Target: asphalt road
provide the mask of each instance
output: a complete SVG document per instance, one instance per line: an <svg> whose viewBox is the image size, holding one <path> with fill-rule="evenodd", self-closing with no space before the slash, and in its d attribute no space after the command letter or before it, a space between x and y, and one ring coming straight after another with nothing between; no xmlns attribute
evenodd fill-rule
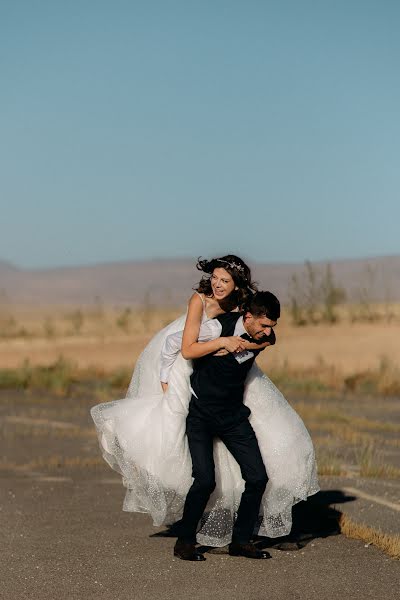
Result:
<svg viewBox="0 0 400 600"><path fill-rule="evenodd" d="M88 396L70 399L35 392L3 391L0 395L1 460L0 465L0 598L7 600L182 600L233 600L247 598L254 600L309 600L354 599L399 600L400 562L390 558L373 546L349 539L338 533L338 510L349 514L352 519L393 534L400 534L400 480L389 481L353 478L320 478L322 492L294 508L294 531L301 542L300 550L286 551L271 547L276 541L263 539L256 543L271 550L272 560L262 561L230 557L223 548L217 552L203 548L207 561L200 563L188 563L173 557L174 538L162 536L162 529L153 527L149 516L121 512L124 491L120 479L101 459L88 408L96 402ZM362 411L352 403L345 407L370 418L378 418L366 412L370 404L363 406ZM385 458L398 460L397 447L392 444L385 449L393 453Z"/></svg>
<svg viewBox="0 0 400 600"><path fill-rule="evenodd" d="M298 510L297 529L301 532L302 548L293 552L271 548L272 560L260 561L231 557L222 550L218 553L206 552L207 561L200 563L190 563L174 558L172 552L174 539L155 534L163 530L154 528L148 516L121 512L124 491L117 477L108 477L103 474L86 478L67 474L51 477L37 473L23 474L4 472L0 477L1 565L0 597L9 600L41 599L98 600L161 600L178 599L203 600L207 598L218 600L250 598L254 600L283 600L302 599L311 600L368 598L394 600L399 598L400 564L373 547L337 534L334 505L336 509L357 504L353 495L343 492L339 481L329 480L321 495ZM268 540L259 540L260 545L269 546Z"/></svg>

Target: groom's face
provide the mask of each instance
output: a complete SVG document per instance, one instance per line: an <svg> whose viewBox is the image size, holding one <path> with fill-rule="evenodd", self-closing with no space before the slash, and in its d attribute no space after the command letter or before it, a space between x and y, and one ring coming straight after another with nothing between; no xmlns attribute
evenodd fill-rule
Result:
<svg viewBox="0 0 400 600"><path fill-rule="evenodd" d="M243 317L244 326L246 330L251 337L257 340L263 337L264 335L269 336L273 327L278 323L270 319L264 315L262 316L255 316L248 312Z"/></svg>

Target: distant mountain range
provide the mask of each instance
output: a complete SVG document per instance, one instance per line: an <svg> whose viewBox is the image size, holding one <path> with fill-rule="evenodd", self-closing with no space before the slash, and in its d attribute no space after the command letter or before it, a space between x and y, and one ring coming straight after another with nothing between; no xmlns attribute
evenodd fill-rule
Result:
<svg viewBox="0 0 400 600"><path fill-rule="evenodd" d="M83 266L41 269L23 269L0 260L0 304L49 305L57 304L76 305L86 305L97 303L122 305L153 304L184 305L192 288L200 280L200 272L195 269L195 260L167 260L123 262ZM400 301L400 256L374 257L366 259L333 261L329 262L336 285L343 287L346 291L349 300L356 299L367 294L370 301ZM259 283L260 288L272 290L284 303L288 298L288 292L291 279L295 275L301 284L306 281L305 264L269 264L251 263L254 277ZM318 279L326 269L328 262L312 263L312 269Z"/></svg>

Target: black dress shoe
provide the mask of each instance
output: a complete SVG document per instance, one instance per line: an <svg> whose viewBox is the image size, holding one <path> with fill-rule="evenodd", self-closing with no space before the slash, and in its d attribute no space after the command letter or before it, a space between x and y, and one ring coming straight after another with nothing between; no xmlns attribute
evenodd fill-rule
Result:
<svg viewBox="0 0 400 600"><path fill-rule="evenodd" d="M231 543L229 546L229 554L232 556L241 556L254 559L265 559L272 558L270 554L266 551L258 549L254 544L248 543L247 544Z"/></svg>
<svg viewBox="0 0 400 600"><path fill-rule="evenodd" d="M285 541L274 546L274 550L275 549L283 551L296 551L301 550L303 546L300 543L296 542L289 541Z"/></svg>
<svg viewBox="0 0 400 600"><path fill-rule="evenodd" d="M206 559L203 554L196 551L195 544L188 543L182 542L178 540L174 547L174 556L175 556L183 560L194 561L205 561Z"/></svg>

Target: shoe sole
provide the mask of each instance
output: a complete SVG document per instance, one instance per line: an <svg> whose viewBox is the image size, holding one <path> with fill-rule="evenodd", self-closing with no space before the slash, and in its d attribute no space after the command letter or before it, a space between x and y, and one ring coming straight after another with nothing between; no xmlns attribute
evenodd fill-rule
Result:
<svg viewBox="0 0 400 600"><path fill-rule="evenodd" d="M188 561L193 562L203 562L207 559L204 557L197 559L193 559L184 557L177 552L174 551L174 556L179 558L179 559Z"/></svg>
<svg viewBox="0 0 400 600"><path fill-rule="evenodd" d="M258 560L265 560L270 559L273 557L269 554L266 556L253 556L241 553L229 553L230 556L239 557L243 557Z"/></svg>

